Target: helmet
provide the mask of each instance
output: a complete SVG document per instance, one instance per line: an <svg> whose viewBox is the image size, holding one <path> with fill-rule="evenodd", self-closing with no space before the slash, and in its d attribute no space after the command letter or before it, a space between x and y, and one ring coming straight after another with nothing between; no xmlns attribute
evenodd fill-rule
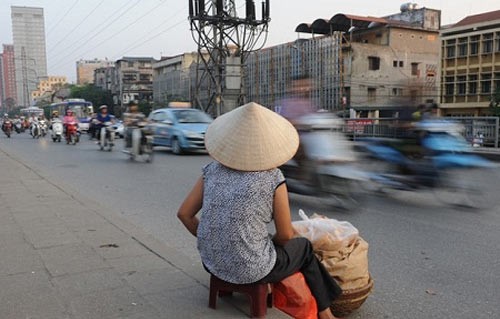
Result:
<svg viewBox="0 0 500 319"><path fill-rule="evenodd" d="M52 113L52 115L56 116L60 113L56 110L54 110Z"/></svg>
<svg viewBox="0 0 500 319"><path fill-rule="evenodd" d="M67 109L66 111L67 115L69 113L73 113L73 110L71 109Z"/></svg>
<svg viewBox="0 0 500 319"><path fill-rule="evenodd" d="M107 109L107 105L101 105L99 108L100 110L105 109Z"/></svg>
<svg viewBox="0 0 500 319"><path fill-rule="evenodd" d="M4 113L4 117L8 117L8 114L6 113Z"/></svg>

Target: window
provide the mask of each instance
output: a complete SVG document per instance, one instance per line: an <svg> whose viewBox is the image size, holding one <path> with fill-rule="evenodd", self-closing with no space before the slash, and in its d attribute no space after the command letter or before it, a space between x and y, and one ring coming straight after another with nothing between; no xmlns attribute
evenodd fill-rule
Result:
<svg viewBox="0 0 500 319"><path fill-rule="evenodd" d="M491 33L487 34L484 34L483 37L483 42L482 53L485 54L492 53L493 51L493 34Z"/></svg>
<svg viewBox="0 0 500 319"><path fill-rule="evenodd" d="M481 94L487 94L491 93L491 74L482 74L481 77Z"/></svg>
<svg viewBox="0 0 500 319"><path fill-rule="evenodd" d="M448 96L453 96L454 92L454 80L453 76L449 76L445 77L445 95Z"/></svg>
<svg viewBox="0 0 500 319"><path fill-rule="evenodd" d="M465 95L466 93L466 76L458 76L457 79L457 95Z"/></svg>
<svg viewBox="0 0 500 319"><path fill-rule="evenodd" d="M454 58L455 56L455 46L451 46L447 47L446 53L446 57L449 58Z"/></svg>
<svg viewBox="0 0 500 319"><path fill-rule="evenodd" d="M470 38L470 42L469 46L470 50L469 49L470 55L477 55L478 53L478 48L479 36L473 36Z"/></svg>
<svg viewBox="0 0 500 319"><path fill-rule="evenodd" d="M403 61L399 61L399 67L403 67L404 65Z"/></svg>
<svg viewBox="0 0 500 319"><path fill-rule="evenodd" d="M412 62L411 67L411 75L419 76L418 71L418 63L416 62Z"/></svg>
<svg viewBox="0 0 500 319"><path fill-rule="evenodd" d="M468 92L470 94L477 94L477 79L478 79L477 75L469 75Z"/></svg>
<svg viewBox="0 0 500 319"><path fill-rule="evenodd" d="M496 52L500 52L500 33L497 33L495 41L495 50Z"/></svg>
<svg viewBox="0 0 500 319"><path fill-rule="evenodd" d="M467 38L461 38L459 39L458 52L458 57L463 57L467 56Z"/></svg>
<svg viewBox="0 0 500 319"><path fill-rule="evenodd" d="M378 57L368 57L369 66L369 70L379 70L380 68L380 58Z"/></svg>
<svg viewBox="0 0 500 319"><path fill-rule="evenodd" d="M392 88L392 96L402 96L403 94L403 89L401 88Z"/></svg>
<svg viewBox="0 0 500 319"><path fill-rule="evenodd" d="M397 67L398 63L398 61L394 60L393 61L393 67Z"/></svg>
<svg viewBox="0 0 500 319"><path fill-rule="evenodd" d="M368 92L367 90L368 96L368 102L375 102L376 100L376 88L368 88Z"/></svg>

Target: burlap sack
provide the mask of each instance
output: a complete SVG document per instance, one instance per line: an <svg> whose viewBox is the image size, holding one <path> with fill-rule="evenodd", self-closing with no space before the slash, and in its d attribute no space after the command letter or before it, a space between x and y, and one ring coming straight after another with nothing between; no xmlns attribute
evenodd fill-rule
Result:
<svg viewBox="0 0 500 319"><path fill-rule="evenodd" d="M343 290L355 289L364 287L368 284L370 275L368 269L368 243L359 236L357 240L348 246L336 251L315 251L315 253L332 277L334 277Z"/></svg>

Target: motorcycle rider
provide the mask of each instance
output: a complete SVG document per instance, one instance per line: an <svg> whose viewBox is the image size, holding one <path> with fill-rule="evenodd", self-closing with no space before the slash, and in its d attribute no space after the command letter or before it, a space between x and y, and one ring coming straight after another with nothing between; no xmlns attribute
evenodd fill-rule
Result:
<svg viewBox="0 0 500 319"><path fill-rule="evenodd" d="M125 138L125 148L132 148L132 129L139 127L140 123L145 121L145 115L139 111L137 102L131 101L129 104L128 112L124 114Z"/></svg>
<svg viewBox="0 0 500 319"><path fill-rule="evenodd" d="M74 114L73 110L69 109L66 110L66 114L63 118L63 122L64 130L66 133L66 128L67 124L74 122L78 122L77 118L74 115Z"/></svg>
<svg viewBox="0 0 500 319"><path fill-rule="evenodd" d="M97 144L100 144L100 133L101 129L104 125L104 123L109 122L113 122L113 117L108 113L108 109L107 105L101 105L99 108L99 113L98 113L96 118L97 122L95 126L95 130L97 139L98 140Z"/></svg>
<svg viewBox="0 0 500 319"><path fill-rule="evenodd" d="M10 120L8 115L9 114L5 113L2 120L2 131L6 132L5 131L5 122Z"/></svg>

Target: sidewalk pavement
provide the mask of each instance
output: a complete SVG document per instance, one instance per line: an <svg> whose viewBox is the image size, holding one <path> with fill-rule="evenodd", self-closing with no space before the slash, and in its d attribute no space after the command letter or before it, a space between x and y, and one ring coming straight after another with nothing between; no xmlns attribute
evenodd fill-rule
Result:
<svg viewBox="0 0 500 319"><path fill-rule="evenodd" d="M0 318L5 319L67 319L99 319L202 318L249 318L249 304L245 296L237 295L217 299L217 310L208 308L208 289L209 277L201 265L191 260L165 243L160 242L138 227L131 224L115 213L65 187L42 177L19 160L0 150ZM268 318L290 318L273 307L268 310Z"/></svg>

